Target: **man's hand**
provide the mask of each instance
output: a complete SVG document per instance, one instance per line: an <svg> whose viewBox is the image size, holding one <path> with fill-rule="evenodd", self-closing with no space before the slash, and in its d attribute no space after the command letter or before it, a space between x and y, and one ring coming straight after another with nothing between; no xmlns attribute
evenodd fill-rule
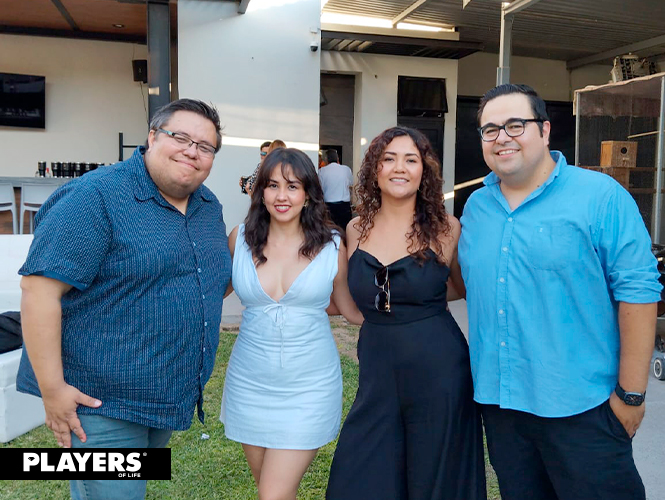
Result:
<svg viewBox="0 0 665 500"><path fill-rule="evenodd" d="M71 448L71 431L84 443L87 438L80 421L76 412L78 405L82 405L96 408L101 406L102 402L87 395L70 385L63 383L57 387L42 392L42 398L44 403L46 414L46 424L48 428L52 430L59 446L66 448Z"/></svg>
<svg viewBox="0 0 665 500"><path fill-rule="evenodd" d="M609 402L611 409L622 424L631 438L634 436L644 417L646 402L639 406L631 406L626 404L617 396L615 392L612 392Z"/></svg>

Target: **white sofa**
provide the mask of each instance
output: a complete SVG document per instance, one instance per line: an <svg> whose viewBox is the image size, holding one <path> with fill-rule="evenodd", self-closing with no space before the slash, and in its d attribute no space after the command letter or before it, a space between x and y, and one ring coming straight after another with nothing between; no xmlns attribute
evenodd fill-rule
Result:
<svg viewBox="0 0 665 500"><path fill-rule="evenodd" d="M16 392L16 378L22 349L0 354L0 442L7 442L46 422L42 400L38 397ZM0 235L0 312L19 310L21 294L20 287L20 277L17 273L26 258L32 239L32 235Z"/></svg>

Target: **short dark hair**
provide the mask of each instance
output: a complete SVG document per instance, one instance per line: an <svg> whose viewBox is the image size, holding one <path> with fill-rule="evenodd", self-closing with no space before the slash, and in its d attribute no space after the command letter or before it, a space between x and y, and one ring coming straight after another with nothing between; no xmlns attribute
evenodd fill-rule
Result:
<svg viewBox="0 0 665 500"><path fill-rule="evenodd" d="M339 158L337 150L333 149L327 149L325 155L325 159L327 163L331 163L333 162L337 163L339 162Z"/></svg>
<svg viewBox="0 0 665 500"><path fill-rule="evenodd" d="M199 115L209 120L214 124L216 132L217 143L215 147L215 152L219 151L221 147L221 128L219 115L216 109L212 104L208 104L202 101L188 98L183 98L169 103L158 109L155 113L150 122L150 130L156 131L164 126L177 111L188 111Z"/></svg>
<svg viewBox="0 0 665 500"><path fill-rule="evenodd" d="M261 144L260 149L261 151L264 148L269 147L271 145L271 141L266 141Z"/></svg>
<svg viewBox="0 0 665 500"><path fill-rule="evenodd" d="M544 121L549 121L549 117L546 110L546 105L543 99L538 95L534 89L527 85L523 84L513 84L509 83L499 85L491 89L481 98L477 115L478 126L481 125L480 120L485 107L488 102L500 96L514 94L520 94L524 95L528 98L535 118ZM537 122L539 128L542 136L543 126L542 122Z"/></svg>

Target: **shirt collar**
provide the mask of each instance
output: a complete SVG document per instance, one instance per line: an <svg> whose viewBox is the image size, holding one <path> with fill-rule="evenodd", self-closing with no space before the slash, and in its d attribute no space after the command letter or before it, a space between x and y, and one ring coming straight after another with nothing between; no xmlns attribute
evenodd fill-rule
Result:
<svg viewBox="0 0 665 500"><path fill-rule="evenodd" d="M525 198L519 206L523 206L531 200L539 196L561 173L561 169L567 166L567 161L563 154L558 151L551 151L550 154L556 165L545 182ZM510 208L500 189L500 179L493 171L484 178L483 182L507 213L514 212ZM519 208L518 206L515 210Z"/></svg>
<svg viewBox="0 0 665 500"><path fill-rule="evenodd" d="M145 146L138 146L127 162L134 171L135 175L134 193L137 200L144 201L153 198L163 204L165 203L170 206L163 197L156 185L150 176L145 164L144 155L146 151ZM194 200L203 200L209 202L213 200L213 194L202 185L200 185L195 192L190 195L190 206Z"/></svg>

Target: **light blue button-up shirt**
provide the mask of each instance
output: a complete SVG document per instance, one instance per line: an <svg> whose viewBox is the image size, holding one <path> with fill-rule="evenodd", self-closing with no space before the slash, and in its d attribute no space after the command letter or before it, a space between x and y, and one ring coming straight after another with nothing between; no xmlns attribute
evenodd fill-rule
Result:
<svg viewBox="0 0 665 500"><path fill-rule="evenodd" d="M620 345L618 321L618 302L651 303L659 301L661 288L655 259L650 250L650 238L634 200L619 184L607 175L568 165L562 153L552 151L556 166L547 181L527 197L516 210L511 210L500 189L500 179L491 172L484 181L485 187L475 191L467 201L461 221L462 233L459 245L459 258L466 287L469 321L469 340L476 401L547 417L571 416L597 406L608 398L617 383Z"/></svg>

